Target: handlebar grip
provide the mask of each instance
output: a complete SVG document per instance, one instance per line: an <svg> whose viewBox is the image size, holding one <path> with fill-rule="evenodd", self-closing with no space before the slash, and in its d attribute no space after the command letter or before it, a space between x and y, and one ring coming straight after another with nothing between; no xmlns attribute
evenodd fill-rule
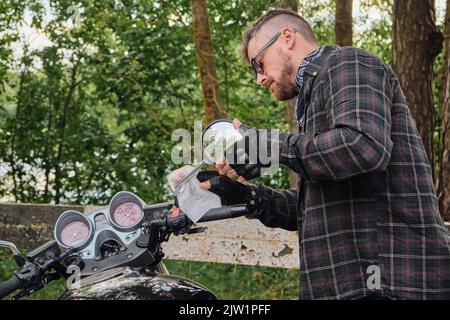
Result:
<svg viewBox="0 0 450 320"><path fill-rule="evenodd" d="M22 285L19 279L14 275L13 277L12 277L8 280L7 281L0 284L0 299L1 299L13 292L17 290L22 288Z"/></svg>
<svg viewBox="0 0 450 320"><path fill-rule="evenodd" d="M202 222L213 221L217 220L228 219L237 217L242 216L248 213L247 205L243 204L238 204L240 205L235 205L218 208L212 209L205 213L205 215L197 222Z"/></svg>

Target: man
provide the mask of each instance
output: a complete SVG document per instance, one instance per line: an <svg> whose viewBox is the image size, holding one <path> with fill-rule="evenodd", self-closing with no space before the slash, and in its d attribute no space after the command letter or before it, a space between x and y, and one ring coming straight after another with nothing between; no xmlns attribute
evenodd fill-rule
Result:
<svg viewBox="0 0 450 320"><path fill-rule="evenodd" d="M398 80L391 69L376 57L355 47L319 46L311 28L305 20L291 11L272 10L260 18L244 33L242 49L244 59L251 63L257 74L257 83L267 87L277 100L287 100L297 96L298 134L280 133L278 150L280 162L299 174L300 180L297 190L275 190L262 185L244 184L229 178L237 175L250 180L259 175L262 164L258 162L244 164L234 163L229 155L217 166L220 176L204 174L200 178L203 187L217 193L225 204L248 203L251 213L249 218L257 218L267 226L299 231L300 251L300 299L450 299L450 236L439 213L430 167L423 145L408 108ZM256 136L260 144L267 143L275 135L269 130L269 139L262 139L261 130L254 130L249 135ZM241 123L234 121L236 128Z"/></svg>

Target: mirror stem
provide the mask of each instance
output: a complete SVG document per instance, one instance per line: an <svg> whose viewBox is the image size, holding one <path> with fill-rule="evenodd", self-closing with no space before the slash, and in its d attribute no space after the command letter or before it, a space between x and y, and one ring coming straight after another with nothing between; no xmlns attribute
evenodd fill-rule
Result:
<svg viewBox="0 0 450 320"><path fill-rule="evenodd" d="M206 159L205 159L202 161L194 167L192 171L179 183L178 184L175 189L175 195L178 195L181 188L189 179L195 175L201 170L204 165L210 164L210 162Z"/></svg>
<svg viewBox="0 0 450 320"><path fill-rule="evenodd" d="M13 253L14 258L16 262L19 267L23 266L25 263L25 259L18 249L17 248L15 244L11 242L0 240L0 247L2 247L10 249Z"/></svg>

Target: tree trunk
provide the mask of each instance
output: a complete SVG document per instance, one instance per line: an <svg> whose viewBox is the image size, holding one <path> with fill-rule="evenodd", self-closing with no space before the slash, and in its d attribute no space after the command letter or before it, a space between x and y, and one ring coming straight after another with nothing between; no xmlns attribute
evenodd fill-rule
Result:
<svg viewBox="0 0 450 320"><path fill-rule="evenodd" d="M296 98L293 98L285 103L285 117L287 122L289 126L289 131L292 133L296 133L298 130L298 124L296 120L295 108L296 104ZM299 8L299 0L279 0L277 4L279 8L291 10L297 13ZM298 179L298 175L290 169L289 176L290 188L295 189L297 186Z"/></svg>
<svg viewBox="0 0 450 320"><path fill-rule="evenodd" d="M221 110L220 105L219 85L216 73L216 68L208 18L206 0L191 0L194 26L194 37L197 53L197 58L200 74L200 79L204 94L205 122L209 123L214 120L226 117L225 113Z"/></svg>
<svg viewBox="0 0 450 320"><path fill-rule="evenodd" d="M291 10L297 13L299 9L299 1L297 0L280 0L276 3L279 8Z"/></svg>
<svg viewBox="0 0 450 320"><path fill-rule="evenodd" d="M435 8L433 0L395 0L393 11L393 66L401 83L402 88L422 139L434 175L434 155L433 140L435 121L432 88L433 62L437 54L441 51L443 38L442 34L437 27L435 21Z"/></svg>
<svg viewBox="0 0 450 320"><path fill-rule="evenodd" d="M440 150L439 155L439 172L437 176L437 192L439 200L441 214L446 221L450 221L450 71L450 4L447 0L447 5L445 18L444 49L444 61L442 69L442 81L441 114Z"/></svg>
<svg viewBox="0 0 450 320"><path fill-rule="evenodd" d="M66 131L70 108L75 91L77 83L76 79L77 75L78 66L78 62L75 63L72 69L71 74L71 80L69 89L67 94L65 98L63 109L63 114L60 123L59 127L60 132L58 148L57 155L55 162L55 196L54 198L55 204L59 204L61 196L61 189L62 185L61 180L62 176L61 171L61 166L60 166L63 161L65 143L66 135Z"/></svg>
<svg viewBox="0 0 450 320"><path fill-rule="evenodd" d="M336 43L341 46L352 46L353 42L352 41L353 32L352 31L352 14L353 0L336 0L335 23L335 31Z"/></svg>
<svg viewBox="0 0 450 320"><path fill-rule="evenodd" d="M20 73L19 87L17 95L17 103L15 119L12 122L10 145L9 163L11 168L11 172L13 183L13 190L12 192L14 196L15 202L24 201L22 184L21 177L21 170L16 167L16 137L20 128L20 124L22 109L22 105L23 89L25 80L25 76L28 71L26 67Z"/></svg>
<svg viewBox="0 0 450 320"><path fill-rule="evenodd" d="M43 197L44 203L48 203L50 200L50 174L52 166L51 160L52 148L52 141L51 137L52 127L52 122L53 112L52 108L53 98L53 94L50 89L48 92L48 98L47 133L47 139L46 145L44 150L45 172L45 182L44 195Z"/></svg>

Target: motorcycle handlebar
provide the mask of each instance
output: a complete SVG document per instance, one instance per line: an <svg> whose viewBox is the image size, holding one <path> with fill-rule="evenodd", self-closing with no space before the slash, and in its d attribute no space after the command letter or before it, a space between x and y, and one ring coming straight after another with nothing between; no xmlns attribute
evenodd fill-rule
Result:
<svg viewBox="0 0 450 320"><path fill-rule="evenodd" d="M238 204L240 205L233 205L209 210L198 222L202 222L213 221L217 220L228 219L237 217L242 216L248 213L247 205L243 204Z"/></svg>
<svg viewBox="0 0 450 320"><path fill-rule="evenodd" d="M7 280L7 281L0 284L0 299L3 298L13 292L17 290L22 288L22 285L19 279L15 276L14 276Z"/></svg>
<svg viewBox="0 0 450 320"><path fill-rule="evenodd" d="M238 217L248 213L247 205L243 204L234 205L217 208L209 210L198 222L204 222L227 219ZM1 299L15 291L23 288L22 283L16 275L14 275L8 280L0 284L0 299ZM181 223L182 221L186 221L185 215L177 217L182 219L170 219L170 229L178 229L179 225L181 227L185 226L185 223ZM168 226L168 220L156 220L151 223L151 227L154 223L154 227L159 228L163 226ZM151 234L156 234L155 232L151 232ZM154 242L157 240L153 238Z"/></svg>

